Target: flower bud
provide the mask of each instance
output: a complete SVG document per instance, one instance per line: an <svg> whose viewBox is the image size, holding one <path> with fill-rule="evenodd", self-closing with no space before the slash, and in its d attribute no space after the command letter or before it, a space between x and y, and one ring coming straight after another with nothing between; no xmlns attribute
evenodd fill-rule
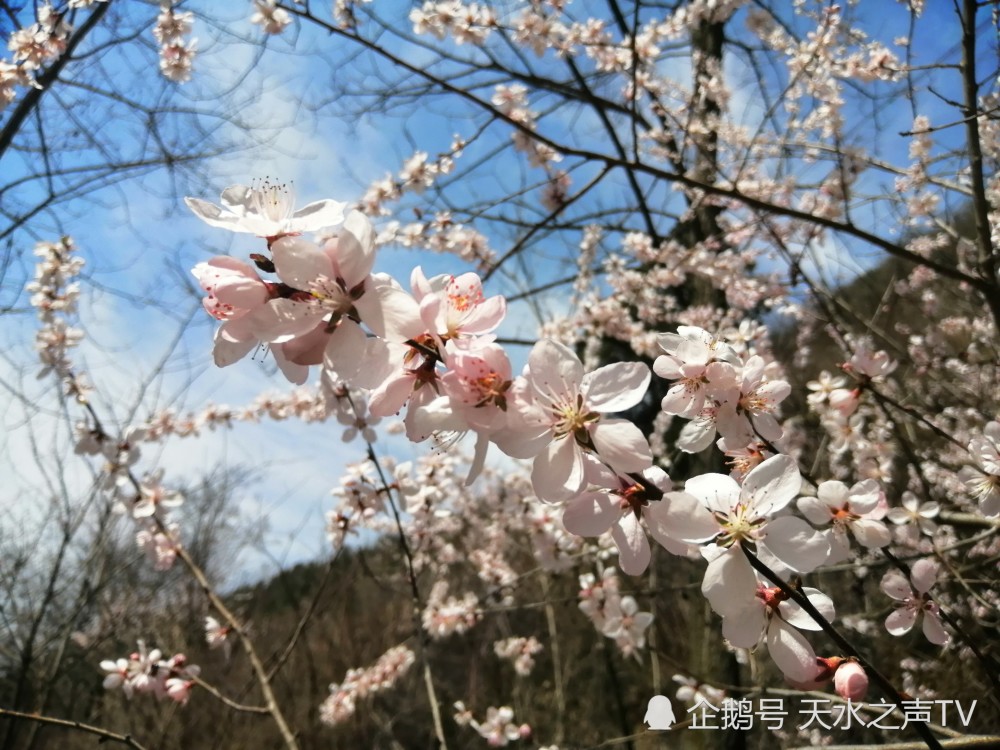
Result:
<svg viewBox="0 0 1000 750"><path fill-rule="evenodd" d="M862 701L867 693L869 681L864 669L861 665L854 661L846 661L837 668L834 678L834 685L836 693L846 700L855 701Z"/></svg>

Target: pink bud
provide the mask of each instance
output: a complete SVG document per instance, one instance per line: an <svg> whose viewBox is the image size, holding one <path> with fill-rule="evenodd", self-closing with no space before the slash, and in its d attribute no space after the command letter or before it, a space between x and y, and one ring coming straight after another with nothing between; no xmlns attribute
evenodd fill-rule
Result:
<svg viewBox="0 0 1000 750"><path fill-rule="evenodd" d="M834 677L834 685L836 693L844 699L854 701L862 701L867 693L869 681L863 667L855 661L845 661L837 670Z"/></svg>
<svg viewBox="0 0 1000 750"><path fill-rule="evenodd" d="M849 416L854 413L858 406L860 398L860 392L856 389L849 390L845 388L837 388L830 392L829 397L830 405L845 417Z"/></svg>
<svg viewBox="0 0 1000 750"><path fill-rule="evenodd" d="M528 724L523 724L518 728L518 733L521 739L526 739L530 737L533 732Z"/></svg>

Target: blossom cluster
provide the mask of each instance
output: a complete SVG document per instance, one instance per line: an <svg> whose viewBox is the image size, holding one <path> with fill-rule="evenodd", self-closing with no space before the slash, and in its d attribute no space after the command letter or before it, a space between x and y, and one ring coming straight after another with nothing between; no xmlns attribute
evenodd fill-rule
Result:
<svg viewBox="0 0 1000 750"><path fill-rule="evenodd" d="M117 509L130 514L138 525L137 542L160 571L170 567L176 555L178 527L167 518L168 511L179 506L183 500L179 493L165 488L162 483L163 471L153 471L138 481L131 472L141 456L140 444L148 437L144 428L128 428L117 438L110 436L91 410L85 419L77 422L74 429L76 438L75 452L80 455L101 456L104 460L102 486L118 500ZM68 324L67 318L76 314L80 288L75 279L83 268L84 260L78 256L72 238L64 237L59 242L39 243L34 252L40 259L36 266L35 277L26 287L42 324L36 335L36 348L43 367L38 377L54 374L78 402L87 406L88 387L69 359L69 350L81 341L84 332Z"/></svg>
<svg viewBox="0 0 1000 750"><path fill-rule="evenodd" d="M653 614L640 611L638 604L632 596L622 596L620 592L620 583L613 568L607 568L602 572L600 581L592 574L582 574L579 579L579 607L589 618L597 630L607 637L613 639L624 656L637 656L639 651L645 647L646 631L653 622Z"/></svg>
<svg viewBox="0 0 1000 750"><path fill-rule="evenodd" d="M64 237L57 242L41 242L36 245L34 253L40 260L35 267L35 279L27 284L26 289L31 295L30 302L37 311L41 326L36 334L35 346L44 368L39 373L40 378L52 373L65 383L70 393L82 399L87 389L74 373L68 352L83 339L83 331L70 325L67 319L75 315L80 292L79 282L74 281L84 267L84 260L77 254L72 238Z"/></svg>
<svg viewBox="0 0 1000 750"><path fill-rule="evenodd" d="M280 34L292 22L291 15L285 10L277 6L276 0L253 0L254 11L250 18L250 22L260 27L265 34L274 35Z"/></svg>
<svg viewBox="0 0 1000 750"><path fill-rule="evenodd" d="M408 648L401 645L390 649L377 660L370 668L349 669L342 683L330 684L330 695L320 707L320 720L329 725L335 725L345 720L355 713L358 703L369 696L390 688L407 673L415 661L415 654Z"/></svg>
<svg viewBox="0 0 1000 750"><path fill-rule="evenodd" d="M449 586L446 580L438 580L431 589L422 617L423 626L432 638L439 639L454 634L464 633L478 621L478 598L471 592L467 592L460 598L447 595Z"/></svg>
<svg viewBox="0 0 1000 750"><path fill-rule="evenodd" d="M529 725L525 724L518 725L514 723L514 714L513 709L507 706L488 708L486 717L483 722L478 722L462 702L458 701L454 705L455 712L454 717L455 722L461 726L468 726L479 734L487 743L491 747L504 747L511 743L531 736L531 729Z"/></svg>
<svg viewBox="0 0 1000 750"><path fill-rule="evenodd" d="M144 641L138 641L138 651L132 653L129 657L102 661L100 666L107 674L104 680L104 688L110 690L121 688L127 697L131 698L135 694L151 694L161 700L168 698L182 705L187 703L200 672L200 666L188 664L185 655L178 653L165 660L161 649L147 650Z"/></svg>
<svg viewBox="0 0 1000 750"><path fill-rule="evenodd" d="M66 49L72 29L62 14L56 11L49 2L37 7L35 23L13 31L7 40L8 48L11 53L11 61L0 59L0 114L16 97L16 87L40 87L34 78L44 66L61 56Z"/></svg>
<svg viewBox="0 0 1000 750"><path fill-rule="evenodd" d="M407 248L420 247L439 253L453 254L464 261L489 268L495 258L486 237L469 225L460 221L450 211L444 210L427 217L418 211L418 220L406 223L391 219L382 227L376 238L376 246L395 243ZM456 135L447 151L440 153L433 159L426 151L415 151L404 163L397 175L389 174L371 183L358 204L358 208L368 216L386 216L390 214L387 204L398 201L409 193L420 194L453 171L455 162L467 145L464 139Z"/></svg>
<svg viewBox="0 0 1000 750"><path fill-rule="evenodd" d="M534 656L544 649L542 644L532 636L528 637L511 637L494 643L494 651L498 657L512 662L516 673L522 676L529 676L535 665Z"/></svg>
<svg viewBox="0 0 1000 750"><path fill-rule="evenodd" d="M160 66L161 74L171 82L183 83L191 79L193 62L197 51L197 38L187 39L193 29L194 13L174 11L174 0L163 0L160 11L153 29L153 34L159 46Z"/></svg>

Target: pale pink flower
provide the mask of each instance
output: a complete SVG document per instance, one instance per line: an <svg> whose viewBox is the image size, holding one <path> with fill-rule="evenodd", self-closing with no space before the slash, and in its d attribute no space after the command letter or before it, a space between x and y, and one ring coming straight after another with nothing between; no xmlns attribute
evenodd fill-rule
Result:
<svg viewBox="0 0 1000 750"><path fill-rule="evenodd" d="M439 379L443 390L449 398L452 406L469 428L489 432L506 426L507 392L513 382L510 362L503 348L495 344L487 344L468 352L450 347L446 348L445 355L448 371Z"/></svg>
<svg viewBox="0 0 1000 750"><path fill-rule="evenodd" d="M765 375L766 362L762 357L755 355L748 359L743 368L738 396L723 403L720 407L717 419L717 429L726 441L727 445L748 444L754 440L757 434L769 441L778 440L782 435L782 430L775 417L778 405L792 392L790 386L785 380L768 380Z"/></svg>
<svg viewBox="0 0 1000 750"><path fill-rule="evenodd" d="M232 629L228 626L224 626L215 618L208 615L205 619L205 637L209 648L214 649L228 645L228 637Z"/></svg>
<svg viewBox="0 0 1000 750"><path fill-rule="evenodd" d="M889 615L885 622L886 630L894 636L900 636L910 631L921 613L923 617L922 628L926 638L935 645L944 645L951 639L940 621L938 605L927 594L937 578L940 566L938 562L930 559L920 559L911 566L910 582L898 571L889 571L883 578L880 585L884 593L897 602L895 611Z"/></svg>
<svg viewBox="0 0 1000 750"><path fill-rule="evenodd" d="M193 26L194 14L190 12L177 12L168 6L162 8L158 16L153 31L154 38L162 45L168 43L172 40L185 36L191 33Z"/></svg>
<svg viewBox="0 0 1000 750"><path fill-rule="evenodd" d="M358 701L390 688L409 671L416 659L415 654L406 646L395 646L382 655L370 668L349 669L342 683L330 684L330 694L320 707L320 720L329 725L335 725L345 720L355 713Z"/></svg>
<svg viewBox="0 0 1000 750"><path fill-rule="evenodd" d="M890 359L886 351L874 351L867 342L861 342L855 348L854 354L848 362L844 365L844 369L870 379L880 378L890 374L897 368L898 363Z"/></svg>
<svg viewBox="0 0 1000 750"><path fill-rule="evenodd" d="M677 334L661 334L658 338L659 346L668 353L658 357L654 362L653 371L662 378L677 381L668 391L662 400L661 407L664 412L691 419L701 413L706 404L706 398L721 400L733 394L737 388L736 364L739 360L731 347L719 341L703 329L691 326L680 326Z"/></svg>
<svg viewBox="0 0 1000 750"><path fill-rule="evenodd" d="M870 479L857 483L849 488L842 482L836 480L826 481L819 484L816 497L803 497L798 500L798 509L815 526L825 527L830 524L829 537L832 552L826 563L833 564L849 558L850 548L847 534L849 530L861 545L867 548L879 548L888 545L891 540L890 532L880 519L887 515L883 492L876 481Z"/></svg>
<svg viewBox="0 0 1000 750"><path fill-rule="evenodd" d="M163 509L170 509L178 507L184 503L184 497L180 492L167 490L162 485L163 469L159 469L145 476L139 487L140 493L138 500L132 507L132 516L137 519L157 516L163 518Z"/></svg>
<svg viewBox="0 0 1000 750"><path fill-rule="evenodd" d="M920 503L919 499L912 493L907 491L902 494L902 507L890 508L887 513L888 520L897 525L903 525L912 523L916 524L920 532L926 535L933 535L937 529L937 525L934 520L940 512L940 505L935 502Z"/></svg>
<svg viewBox="0 0 1000 750"><path fill-rule="evenodd" d="M197 39L192 39L186 42L180 39L175 39L160 48L160 70L164 77L176 83L183 83L190 80L192 72L193 60L197 52Z"/></svg>
<svg viewBox="0 0 1000 750"><path fill-rule="evenodd" d="M292 21L291 15L285 10L276 6L276 0L254 0L254 11L249 22L261 26L264 33L272 35L280 34Z"/></svg>
<svg viewBox="0 0 1000 750"><path fill-rule="evenodd" d="M176 702L182 705L186 705L189 699L191 690L195 684L194 680L175 677L166 679L165 684L166 695Z"/></svg>
<svg viewBox="0 0 1000 750"><path fill-rule="evenodd" d="M830 407L832 408L845 418L851 416L858 407L860 400L860 390L856 388L851 389L845 388L836 388L829 392L828 398Z"/></svg>
<svg viewBox="0 0 1000 750"><path fill-rule="evenodd" d="M651 613L639 611L639 605L631 595L618 598L613 598L609 600L605 609L605 619L602 631L606 637L615 639L616 643L626 657L634 654L645 646L645 633L653 621L654 617Z"/></svg>
<svg viewBox="0 0 1000 750"><path fill-rule="evenodd" d="M679 685L675 695L678 700L688 704L706 703L717 705L725 698L725 691L707 684L701 683L692 677L676 674L671 679Z"/></svg>
<svg viewBox="0 0 1000 750"><path fill-rule="evenodd" d="M103 688L110 690L122 687L127 697L131 697L133 691L133 687L129 681L129 670L130 664L129 660L122 658L115 660L105 660L100 663L100 667L108 673L103 682Z"/></svg>
<svg viewBox="0 0 1000 750"><path fill-rule="evenodd" d="M991 518L1000 515L1000 421L990 421L984 429L983 435L974 437L968 445L969 452L977 463L977 467L964 467L958 475L967 485L970 491L978 500L980 512L985 516Z"/></svg>
<svg viewBox="0 0 1000 750"><path fill-rule="evenodd" d="M467 273L457 277L443 275L427 280L419 266L411 273L411 287L414 298L420 306L420 314L427 331L439 337L445 341L486 334L494 330L504 318L506 311L506 302L503 296L497 295L486 299L484 295L480 278L476 273Z"/></svg>
<svg viewBox="0 0 1000 750"><path fill-rule="evenodd" d="M567 346L544 338L533 347L523 377L511 388L519 393L512 405L509 428L496 434L494 440L506 454L521 458L535 457L532 474L533 488L540 498L551 500L567 499L579 493L584 487L584 452L596 453L600 460L619 473L643 471L652 464L652 456L646 439L635 425L625 419L608 419L604 415L625 410L637 404L646 392L650 377L649 368L640 363L614 363L585 374L582 363Z"/></svg>
<svg viewBox="0 0 1000 750"><path fill-rule="evenodd" d="M0 114L16 99L18 87L39 86L25 67L7 62L6 60L0 59Z"/></svg>
<svg viewBox="0 0 1000 750"><path fill-rule="evenodd" d="M512 637L494 643L494 651L498 657L512 662L516 673L522 676L529 676L535 664L533 656L543 650L542 644L534 637Z"/></svg>
<svg viewBox="0 0 1000 750"><path fill-rule="evenodd" d="M817 380L808 382L806 387L813 392L807 396L807 402L814 408L819 408L828 400L832 392L837 389L841 389L847 385L847 379L841 376L836 377L832 376L830 372L823 370L820 374Z"/></svg>
<svg viewBox="0 0 1000 750"><path fill-rule="evenodd" d="M203 306L210 315L220 320L236 319L244 316L265 303L270 295L267 285L262 281L254 268L243 262L227 256L218 256L206 262L199 263L191 271L208 295L203 301Z"/></svg>
<svg viewBox="0 0 1000 750"><path fill-rule="evenodd" d="M640 575L648 566L651 556L651 551L641 519L661 500L663 494L671 489L670 479L660 467L653 466L642 472L643 484L630 477L615 474L601 478L613 486L585 492L567 502L563 515L563 524L568 532L582 536L599 536L609 531L619 551L619 568L628 575ZM649 528L660 543L675 553L682 554L686 546L660 534L658 526L654 525Z"/></svg>
<svg viewBox="0 0 1000 750"><path fill-rule="evenodd" d="M646 523L664 536L690 543L710 543L702 552L709 560L701 590L715 611L724 617L734 614L752 605L757 578L741 547L748 544L767 563L778 562L798 572L809 572L825 561L829 551L829 542L802 519L793 516L769 517L784 509L797 495L801 485L801 478L794 459L785 455L776 455L762 462L747 475L741 486L728 475L707 474L688 479L684 491L667 493L662 502L651 508Z"/></svg>
<svg viewBox="0 0 1000 750"><path fill-rule="evenodd" d="M812 647L795 628L817 631L822 627L799 605L790 599L778 588L771 588L756 582L754 597L749 606L723 618L723 635L733 646L752 649L762 641L766 642L768 651L772 659L786 677L793 681L806 681L816 674L816 655ZM828 622L834 617L834 607L831 599L816 589L803 587L802 592Z"/></svg>
<svg viewBox="0 0 1000 750"><path fill-rule="evenodd" d="M344 219L345 204L331 200L323 200L311 203L298 210L294 210L294 193L291 186L272 182L266 177L261 183L250 186L236 185L226 188L221 195L222 207L190 196L185 198L185 202L195 215L210 225L236 232L248 233L269 239L315 231L340 224Z"/></svg>
<svg viewBox="0 0 1000 750"><path fill-rule="evenodd" d="M153 563L155 569L160 571L170 569L175 561L179 544L179 527L177 523L168 524L165 530L161 530L157 525L152 523L145 528L140 529L136 534L137 545L144 551L149 561Z"/></svg>

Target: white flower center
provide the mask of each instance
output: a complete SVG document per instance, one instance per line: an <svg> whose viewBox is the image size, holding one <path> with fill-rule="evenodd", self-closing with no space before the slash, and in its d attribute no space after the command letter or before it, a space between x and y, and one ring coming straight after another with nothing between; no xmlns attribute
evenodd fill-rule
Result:
<svg viewBox="0 0 1000 750"><path fill-rule="evenodd" d="M721 532L715 543L723 547L729 547L741 541L755 542L764 536L763 527L766 523L766 518L758 516L748 501L741 500L728 514L720 511L715 512L716 519L721 527Z"/></svg>
<svg viewBox="0 0 1000 750"><path fill-rule="evenodd" d="M252 186L252 192L251 203L255 213L273 222L280 223L290 218L294 210L294 190L290 185L273 183L266 177L259 186Z"/></svg>

